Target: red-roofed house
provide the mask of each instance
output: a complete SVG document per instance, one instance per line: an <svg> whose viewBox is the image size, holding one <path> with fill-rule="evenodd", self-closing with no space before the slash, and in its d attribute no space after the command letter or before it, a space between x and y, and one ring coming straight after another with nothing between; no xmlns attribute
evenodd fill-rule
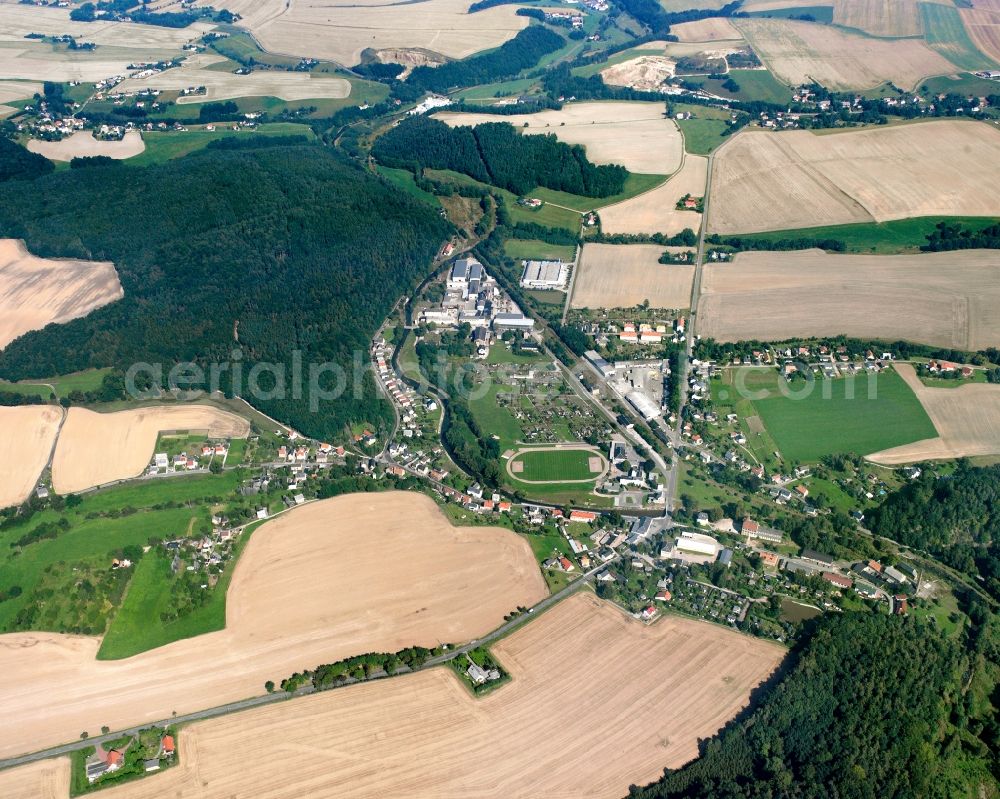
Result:
<svg viewBox="0 0 1000 799"><path fill-rule="evenodd" d="M509 512L513 503L509 502L502 501L498 503L498 512Z"/></svg>
<svg viewBox="0 0 1000 799"><path fill-rule="evenodd" d="M166 735L162 738L161 745L162 752L165 756L169 756L173 754L175 750L175 742L172 735Z"/></svg>
<svg viewBox="0 0 1000 799"><path fill-rule="evenodd" d="M655 596L655 599L659 601L670 601L672 597L670 591L666 590L659 590Z"/></svg>
<svg viewBox="0 0 1000 799"><path fill-rule="evenodd" d="M567 572L573 571L575 567L569 559L564 556L559 558L559 563L563 570Z"/></svg>
<svg viewBox="0 0 1000 799"><path fill-rule="evenodd" d="M838 587L845 588L849 588L853 585L853 581L849 578L832 572L824 572L821 577L828 582Z"/></svg>
<svg viewBox="0 0 1000 799"><path fill-rule="evenodd" d="M591 523L597 519L597 513L593 512L577 510L572 510L569 517L569 521L574 522L580 522Z"/></svg>

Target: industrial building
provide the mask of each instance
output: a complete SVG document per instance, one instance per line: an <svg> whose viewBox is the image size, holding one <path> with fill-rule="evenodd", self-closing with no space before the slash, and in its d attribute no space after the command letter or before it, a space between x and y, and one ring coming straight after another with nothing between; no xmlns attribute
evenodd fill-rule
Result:
<svg viewBox="0 0 1000 799"><path fill-rule="evenodd" d="M560 261L546 261L531 260L524 262L524 268L520 282L521 287L532 289L556 290L565 288L568 275L568 265Z"/></svg>
<svg viewBox="0 0 1000 799"><path fill-rule="evenodd" d="M632 390L625 395L625 398L646 421L651 421L661 416L662 414L661 408L647 395L637 390Z"/></svg>

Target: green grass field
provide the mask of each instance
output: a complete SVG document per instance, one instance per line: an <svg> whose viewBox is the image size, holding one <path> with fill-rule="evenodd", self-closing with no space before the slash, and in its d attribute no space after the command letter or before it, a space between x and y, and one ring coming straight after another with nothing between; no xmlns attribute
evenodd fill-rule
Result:
<svg viewBox="0 0 1000 799"><path fill-rule="evenodd" d="M997 63L979 51L969 36L957 7L929 2L919 2L918 6L920 10L925 39L930 46L961 70L972 71L997 68Z"/></svg>
<svg viewBox="0 0 1000 799"><path fill-rule="evenodd" d="M977 77L971 74L964 73L959 75L941 76L930 78L922 82L919 87L920 92L929 94L950 93L965 94L975 96L987 96L997 92L997 82L992 80Z"/></svg>
<svg viewBox="0 0 1000 799"><path fill-rule="evenodd" d="M726 75L739 85L739 91L731 91L723 86L725 79L719 80L703 76L686 76L685 80L695 84L707 91L720 96L741 101L761 101L773 103L788 103L792 97L790 88L776 79L769 70L732 70Z"/></svg>
<svg viewBox="0 0 1000 799"><path fill-rule="evenodd" d="M510 387L495 382L482 397L469 400L469 408L483 430L499 437L501 451L511 447L522 438L523 432L517 420L507 408L497 405L496 393L509 391ZM497 344L490 349L498 349Z"/></svg>
<svg viewBox="0 0 1000 799"><path fill-rule="evenodd" d="M780 8L751 12L747 15L754 18L773 18L777 19L800 18L804 16L812 16L815 22L826 24L832 24L833 20L834 7L829 5L801 6L796 5L788 8Z"/></svg>
<svg viewBox="0 0 1000 799"><path fill-rule="evenodd" d="M529 260L560 260L566 262L573 261L575 254L575 247L568 245L557 245L534 239L529 240L523 239L508 239L503 246L507 256L516 260L520 259Z"/></svg>
<svg viewBox="0 0 1000 799"><path fill-rule="evenodd" d="M436 206L441 206L436 196L422 189L416 185L413 173L405 169L380 166L376 167L378 174L384 178L395 187L405 193L415 198Z"/></svg>
<svg viewBox="0 0 1000 799"><path fill-rule="evenodd" d="M539 198L548 203L552 203L570 208L581 214L588 211L617 203L648 191L664 182L668 176L651 174L630 173L626 180L622 191L614 195L603 198L594 198L577 195L546 188L539 187L530 192L530 196Z"/></svg>
<svg viewBox="0 0 1000 799"><path fill-rule="evenodd" d="M950 224L959 224L971 230L979 230L1000 221L996 218L972 217L919 217L878 223L860 223L777 231L745 235L740 238L757 241L771 241L794 238L830 238L844 241L847 253L884 254L894 254L918 251L938 223L944 221Z"/></svg>
<svg viewBox="0 0 1000 799"><path fill-rule="evenodd" d="M205 147L210 141L233 136L245 136L253 135L248 131L233 131L230 126L220 122L215 131L209 131L203 128L193 128L183 132L165 131L152 131L142 133L146 148L142 153L123 162L139 166L144 166L178 158ZM258 127L252 134L268 136L306 135L310 139L314 138L312 131L307 125L292 123L268 123Z"/></svg>
<svg viewBox="0 0 1000 799"><path fill-rule="evenodd" d="M728 127L727 122L730 117L730 113L722 109L692 105L683 103L672 103L670 107L674 115L681 112L693 114L693 118L676 121L684 136L686 153L706 155L726 140L723 134Z"/></svg>
<svg viewBox="0 0 1000 799"><path fill-rule="evenodd" d="M47 399L51 393L49 385L53 387L58 398L66 397L73 391L91 391L100 388L105 375L111 372L111 367L101 369L92 369L33 382L9 383L0 380L0 391L22 394L38 394Z"/></svg>
<svg viewBox="0 0 1000 799"><path fill-rule="evenodd" d="M841 452L866 454L936 436L935 427L912 391L894 371L884 372L869 380L867 375L854 379L817 380L809 385L801 380L787 384L788 396L782 393L783 380L774 369L744 369L729 371L730 391L740 391L736 387L741 380L748 396L744 398L760 418L785 460L793 462L814 462L826 455ZM757 396L762 390L769 396Z"/></svg>
<svg viewBox="0 0 1000 799"><path fill-rule="evenodd" d="M513 460L524 464L523 472L517 473L515 480L532 481L569 481L593 479L596 475L589 468L589 458L595 456L592 451L575 449L577 450L546 450L523 452Z"/></svg>
<svg viewBox="0 0 1000 799"><path fill-rule="evenodd" d="M460 91L455 95L459 98L473 102L483 102L500 98L526 94L530 93L535 87L540 85L538 78L523 78L472 87Z"/></svg>

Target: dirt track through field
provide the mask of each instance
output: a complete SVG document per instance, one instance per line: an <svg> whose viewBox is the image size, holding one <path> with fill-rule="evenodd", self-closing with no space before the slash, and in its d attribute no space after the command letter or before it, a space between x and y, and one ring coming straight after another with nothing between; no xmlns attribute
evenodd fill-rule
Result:
<svg viewBox="0 0 1000 799"><path fill-rule="evenodd" d="M712 200L707 230L714 233L742 233L931 216L1000 216L1000 132L990 125L968 120L949 119L820 135L800 130L782 132L744 131L720 148L712 169Z"/></svg>
<svg viewBox="0 0 1000 799"><path fill-rule="evenodd" d="M446 668L339 690L188 726L180 737L180 766L161 774L108 790L107 799L216 799L223 796L283 799L366 797L622 797L630 784L645 784L696 756L698 740L711 736L747 702L749 692L775 669L785 653L780 647L703 622L670 616L646 627L590 594L577 594L495 646L494 654L512 675L512 682L477 700Z"/></svg>
<svg viewBox="0 0 1000 799"><path fill-rule="evenodd" d="M21 240L0 239L0 350L23 334L51 323L61 323L84 316L96 309L119 299L124 295L113 264L109 262L87 261L68 259L43 259L30 254Z"/></svg>
<svg viewBox="0 0 1000 799"><path fill-rule="evenodd" d="M0 706L0 758L76 739L84 728L95 734L105 723L115 730L264 693L265 680L279 681L291 673L356 654L467 641L503 624L503 616L519 605L531 606L548 594L528 542L506 529L487 527L455 528L429 498L412 492L355 494L305 505L257 529L238 564L228 593L227 629L174 643L124 660L96 661L100 639L47 633L0 634Z"/></svg>
<svg viewBox="0 0 1000 799"><path fill-rule="evenodd" d="M46 405L34 406L0 407L0 509L21 503L29 497L49 459L63 413L60 408Z"/></svg>
<svg viewBox="0 0 1000 799"><path fill-rule="evenodd" d="M249 433L249 422L236 415L208 405L181 404L147 407L110 413L98 413L82 408L71 408L61 432L53 461L53 485L58 493L67 494L141 475L151 461L158 434L164 431L206 431L210 438L246 438Z"/></svg>
<svg viewBox="0 0 1000 799"><path fill-rule="evenodd" d="M973 350L1000 345L1000 250L982 250L890 256L832 255L816 250L786 252L741 252L731 263L706 265L699 308L699 333L723 341L755 340L774 341L800 337L846 335L859 338L904 339L944 347Z"/></svg>
<svg viewBox="0 0 1000 799"><path fill-rule="evenodd" d="M899 364L896 369L916 395L930 417L939 435L935 438L893 448L868 456L869 460L886 466L919 461L1000 454L1000 384L972 384L955 387L929 387L924 385L910 364Z"/></svg>

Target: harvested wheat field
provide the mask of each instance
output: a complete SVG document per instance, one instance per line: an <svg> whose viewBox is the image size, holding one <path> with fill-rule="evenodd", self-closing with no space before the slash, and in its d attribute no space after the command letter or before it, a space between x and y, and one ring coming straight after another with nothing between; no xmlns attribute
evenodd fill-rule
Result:
<svg viewBox="0 0 1000 799"><path fill-rule="evenodd" d="M205 799L222 796L252 796L258 799L297 799L301 797L622 797L630 786L658 779L664 767L677 767L697 756L697 740L710 737L747 703L750 692L773 672L785 654L783 648L706 623L669 616L647 627L590 594L576 594L494 647L494 653L511 673L512 682L476 700L445 667L376 683L350 687L187 727L180 739L180 766L151 778L108 790L109 799L141 799L168 796L178 799Z"/></svg>
<svg viewBox="0 0 1000 799"><path fill-rule="evenodd" d="M661 265L657 261L666 248L660 245L648 244L615 245L589 243L584 245L573 288L571 308L610 308L635 306L647 300L653 308L685 308L689 306L695 267L675 264Z"/></svg>
<svg viewBox="0 0 1000 799"><path fill-rule="evenodd" d="M54 489L61 494L72 493L140 475L151 461L158 435L165 431L206 431L211 438L245 438L249 433L249 423L239 416L208 405L182 404L147 407L111 413L99 413L81 408L70 409L60 435L52 465Z"/></svg>
<svg viewBox="0 0 1000 799"><path fill-rule="evenodd" d="M70 792L70 759L65 757L57 759L41 761L6 770L0 771L0 795L6 799L67 799Z"/></svg>
<svg viewBox="0 0 1000 799"><path fill-rule="evenodd" d="M971 8L959 8L963 23L975 45L980 51L995 61L1000 61L1000 0L974 0Z"/></svg>
<svg viewBox="0 0 1000 799"><path fill-rule="evenodd" d="M108 141L96 139L91 131L78 131L66 138L59 141L46 141L33 139L28 142L27 147L30 151L40 154L53 161L69 161L76 157L97 156L104 156L114 159L126 159L144 152L145 145L138 130L129 130L120 141Z"/></svg>
<svg viewBox="0 0 1000 799"><path fill-rule="evenodd" d="M48 324L64 322L84 316L94 310L122 298L123 292L113 263L67 259L43 259L30 254L21 240L0 238L0 349L27 332L41 328Z"/></svg>
<svg viewBox="0 0 1000 799"><path fill-rule="evenodd" d="M872 88L889 81L905 89L911 89L927 77L954 73L957 68L920 39L881 39L848 32L831 26L808 22L776 19L744 19L732 21L776 78L790 85L817 82L832 90L840 90Z"/></svg>
<svg viewBox="0 0 1000 799"><path fill-rule="evenodd" d="M589 160L599 164L619 163L633 172L651 174L671 174L680 168L683 151L682 137L675 123L666 117L662 103L638 102L586 102L567 104L560 110L547 110L532 114L523 114L498 117L492 114L482 114L451 112L438 113L434 116L452 126L472 126L486 122L508 122L527 134L554 134L560 141L584 146Z"/></svg>
<svg viewBox="0 0 1000 799"><path fill-rule="evenodd" d="M44 86L40 83L28 81L5 81L0 81L0 104L5 104L20 100L32 98L35 93L41 93Z"/></svg>
<svg viewBox="0 0 1000 799"><path fill-rule="evenodd" d="M687 22L672 26L670 32L678 37L679 42L711 42L725 40L737 40L742 38L740 33L726 17L711 17L705 19Z"/></svg>
<svg viewBox="0 0 1000 799"><path fill-rule="evenodd" d="M0 756L4 757L77 738L81 730L97 731L101 725L123 728L264 693L265 680L278 681L296 671L357 654L470 640L502 624L504 615L519 605L531 606L548 593L527 540L506 529L488 527L454 528L430 498L411 492L349 495L305 505L265 524L254 533L236 567L227 600L227 628L118 661L97 661L98 638L41 633L19 633L0 636L0 668L7 678L0 690L4 712L0 725Z"/></svg>
<svg viewBox="0 0 1000 799"><path fill-rule="evenodd" d="M844 27L858 29L875 36L890 37L920 36L922 29L918 3L925 0L824 0L823 5L833 7L833 23ZM802 9L802 13L806 13L817 4L811 0L749 0L741 6L741 10L751 13L793 9Z"/></svg>
<svg viewBox="0 0 1000 799"><path fill-rule="evenodd" d="M698 231L702 221L702 214L694 211L678 211L675 204L687 193L695 197L704 196L706 190L708 161L706 157L687 154L681 169L666 182L649 191L614 205L604 207L600 211L602 231L611 234L650 234L658 232L673 236L686 228Z"/></svg>
<svg viewBox="0 0 1000 799"><path fill-rule="evenodd" d="M897 364L896 369L917 396L936 428L939 437L900 446L870 455L868 459L879 464L892 465L925 460L946 459L1000 454L1000 385L988 384L972 384L951 388L937 388L925 386L910 364Z"/></svg>
<svg viewBox="0 0 1000 799"><path fill-rule="evenodd" d="M866 255L830 255L818 250L788 252L743 252L730 263L706 265L698 314L700 334L723 341L778 340L801 337L845 335L859 338L902 339L938 346L974 350L1000 345L1000 250L969 250L954 252L888 256Z"/></svg>
<svg viewBox="0 0 1000 799"><path fill-rule="evenodd" d="M664 56L654 55L641 55L636 58L611 66L601 71L600 75L607 85L631 88L643 91L655 91L669 79L673 77L676 62Z"/></svg>
<svg viewBox="0 0 1000 799"><path fill-rule="evenodd" d="M714 233L741 233L930 216L1000 216L1000 131L980 122L952 119L819 135L800 130L777 133L745 130L719 148L712 173L712 199L707 229Z"/></svg>
<svg viewBox="0 0 1000 799"><path fill-rule="evenodd" d="M318 73L257 70L247 75L208 69L212 64L226 60L218 55L199 54L191 57L179 68L171 69L146 78L127 80L118 87L122 91L138 91L144 88L178 91L189 87L205 86L206 94L177 97L178 105L246 97L275 97L289 101L312 99L341 99L350 96L351 84L343 78L326 76Z"/></svg>
<svg viewBox="0 0 1000 799"><path fill-rule="evenodd" d="M53 405L0 407L0 491L0 509L21 503L30 495L49 460L62 418L62 410Z"/></svg>
<svg viewBox="0 0 1000 799"><path fill-rule="evenodd" d="M414 3L387 3L381 0L297 0L293 3L281 0L214 0L211 5L236 11L243 16L240 26L251 30L264 48L271 52L333 60L348 66L359 63L363 49L421 48L451 58L463 58L482 50L498 47L528 25L528 18L516 16L514 7L495 7L469 14L469 0L426 0Z"/></svg>

